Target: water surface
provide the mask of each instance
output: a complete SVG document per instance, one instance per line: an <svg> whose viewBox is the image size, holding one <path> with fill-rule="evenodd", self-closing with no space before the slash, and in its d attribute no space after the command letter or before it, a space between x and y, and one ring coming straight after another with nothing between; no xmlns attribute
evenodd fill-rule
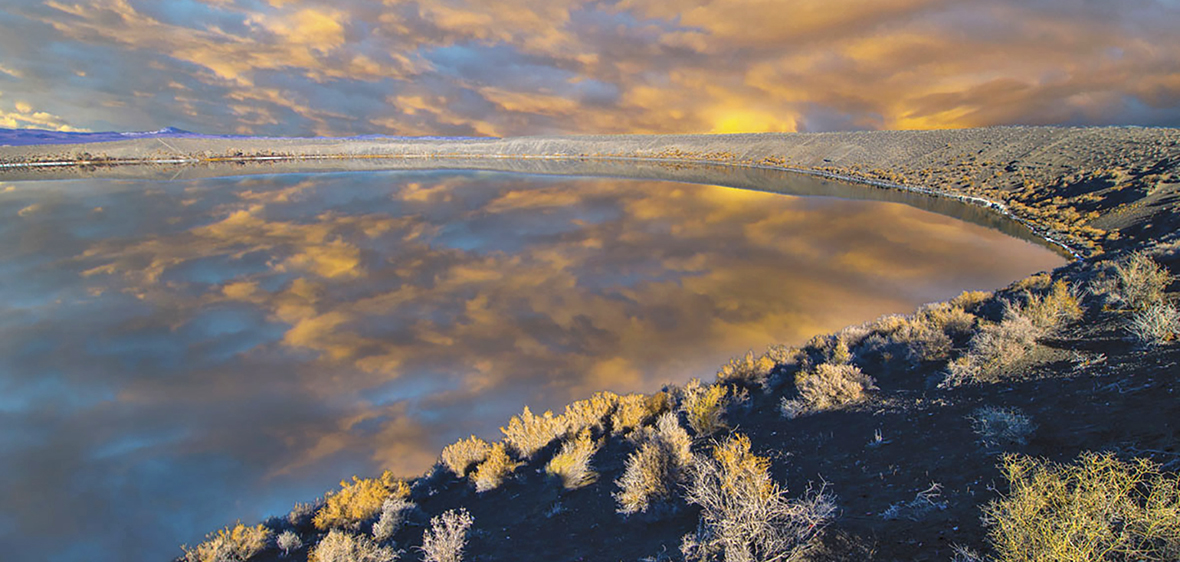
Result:
<svg viewBox="0 0 1180 562"><path fill-rule="evenodd" d="M342 477L388 469L415 475L430 465L443 445L473 432L488 439L521 406L555 408L597 390L649 391L694 377L710 377L726 358L774 343L800 343L811 336L974 289L991 289L1065 261L1048 249L990 229L896 203L781 195L706 185L640 180L547 177L481 172L405 171L261 176L154 182L98 180L0 183L0 475L0 542L16 560L165 560L220 525L277 514L321 494Z"/></svg>

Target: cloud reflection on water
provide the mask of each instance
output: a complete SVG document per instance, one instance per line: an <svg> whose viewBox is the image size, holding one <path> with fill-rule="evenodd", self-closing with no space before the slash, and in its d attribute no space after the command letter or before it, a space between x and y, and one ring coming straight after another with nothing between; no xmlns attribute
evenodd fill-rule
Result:
<svg viewBox="0 0 1180 562"><path fill-rule="evenodd" d="M440 447L473 431L488 438L523 405L551 409L596 390L641 391L711 373L722 361L749 348L785 343L975 288L993 288L1063 261L1052 252L981 227L893 203L793 197L707 186L634 180L550 178L490 173L386 173L266 176L167 183L96 181L19 183L0 198L0 473L0 504L20 518L0 521L0 533L17 544L18 557L45 554L34 545L53 536L63 546L51 559L168 557L218 524L285 511L293 500L310 500L343 476L386 468L416 474L432 463Z"/></svg>

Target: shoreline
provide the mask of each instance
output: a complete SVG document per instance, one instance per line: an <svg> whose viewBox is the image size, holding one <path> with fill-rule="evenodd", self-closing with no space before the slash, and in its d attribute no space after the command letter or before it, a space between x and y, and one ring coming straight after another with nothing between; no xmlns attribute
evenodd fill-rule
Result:
<svg viewBox="0 0 1180 562"><path fill-rule="evenodd" d="M1180 230L1170 204L1180 185L1180 129L1152 129L1129 127L1066 128L1052 127L996 127L961 130L709 135L548 136L462 140L338 139L144 139L70 145L39 145L0 147L0 181L19 175L21 179L85 177L101 177L108 171L130 167L195 166L226 163L247 166L305 162L389 160L576 161L625 162L666 165L714 165L779 171L951 199L986 208L1023 225L1075 259L1087 259L1142 235L1134 231L1148 225L1163 232ZM1141 197L1125 197L1126 191L1143 192ZM1166 224L1156 224L1162 213Z"/></svg>

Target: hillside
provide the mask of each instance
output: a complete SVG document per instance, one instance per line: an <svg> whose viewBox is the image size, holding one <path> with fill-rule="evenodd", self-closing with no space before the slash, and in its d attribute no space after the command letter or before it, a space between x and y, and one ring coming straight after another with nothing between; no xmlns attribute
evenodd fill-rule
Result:
<svg viewBox="0 0 1180 562"><path fill-rule="evenodd" d="M428 474L406 480L371 475L255 527L240 526L191 551L188 558L204 562L222 555L251 560L342 560L418 559L431 519L460 508L471 516L464 560L668 560L689 559L950 560L962 546L1001 560L1016 560L995 530L1002 519L980 520L989 501L1023 498L999 465L1040 477L1066 474L1007 453L1073 466L1088 452L1105 452L1122 461L1149 459L1160 477L1125 487L1118 506L1149 509L1147 527L1123 512L1104 514L1119 527L1102 540L1124 554L1079 559L1177 559L1180 550L1175 472L1180 470L1176 291L1180 249L1176 208L1180 178L1180 131L1131 128L1002 128L955 131L709 136L564 137L454 141L204 140L135 141L0 149L1 179L169 172L189 160L211 169L284 171L389 156L428 167L446 159L497 169L522 161L641 159L643 172L669 178L683 165L752 166L799 171L905 191L964 199L1018 219L1043 236L1065 245L1083 259L988 294L975 294L816 338L800 349L776 347L721 367L717 380L642 396L595 395L547 418L526 412L505 424L504 442L461 442ZM1057 534L1090 538L1086 533L1045 532L1037 536L1048 545ZM1057 513L1049 501L1034 519L1048 520ZM274 539L300 542L285 555ZM1038 545L1028 541L1019 549L1035 559Z"/></svg>

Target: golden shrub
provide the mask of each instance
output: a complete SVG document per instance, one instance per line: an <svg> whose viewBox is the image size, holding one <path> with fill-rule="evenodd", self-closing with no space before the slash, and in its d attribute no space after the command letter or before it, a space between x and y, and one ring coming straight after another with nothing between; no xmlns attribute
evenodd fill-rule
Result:
<svg viewBox="0 0 1180 562"><path fill-rule="evenodd" d="M717 381L723 383L734 383L746 385L762 384L777 364L768 354L756 358L751 350L742 357L734 358L720 368L716 376Z"/></svg>
<svg viewBox="0 0 1180 562"><path fill-rule="evenodd" d="M623 475L615 482L619 489L614 495L619 513L628 514L647 511L653 504L671 498L678 484L684 481L688 466L692 463L691 439L685 430L680 426L674 413L666 412L660 416L654 426L640 433L639 449L628 457Z"/></svg>
<svg viewBox="0 0 1180 562"><path fill-rule="evenodd" d="M390 547L381 545L366 535L348 533L339 529L333 529L314 547L310 550L308 558L309 562L394 562L400 558L401 552Z"/></svg>
<svg viewBox="0 0 1180 562"><path fill-rule="evenodd" d="M584 429L577 437L564 443L561 449L550 461L546 467L546 473L562 478L563 486L567 489L577 489L597 481L598 474L591 467L590 461L601 445L600 441L593 440L589 429Z"/></svg>
<svg viewBox="0 0 1180 562"><path fill-rule="evenodd" d="M876 389L874 379L861 371L858 367L851 365L841 365L823 364L810 373L802 373L797 377L796 386L799 392L799 399L784 399L782 403L782 413L789 418L794 418L806 413L833 409L863 401L868 397L868 392Z"/></svg>
<svg viewBox="0 0 1180 562"><path fill-rule="evenodd" d="M642 394L630 394L619 398L616 408L610 417L613 434L620 435L630 432L646 423L652 414L649 408L649 397Z"/></svg>
<svg viewBox="0 0 1180 562"><path fill-rule="evenodd" d="M1171 281L1171 275L1148 255L1142 252L1135 252L1115 265L1115 271L1119 282L1118 293L1119 298L1134 309L1142 309L1162 301L1164 297L1164 292Z"/></svg>
<svg viewBox="0 0 1180 562"><path fill-rule="evenodd" d="M727 427L724 416L729 390L724 384L702 385L698 379L693 379L684 387L681 405L681 409L686 415L689 425L698 436L710 435Z"/></svg>
<svg viewBox="0 0 1180 562"><path fill-rule="evenodd" d="M474 464L483 461L492 447L487 442L472 435L468 439L460 440L444 448L441 454L441 459L443 463L452 473L461 478L465 475L468 469Z"/></svg>
<svg viewBox="0 0 1180 562"><path fill-rule="evenodd" d="M567 405L561 417L565 422L565 435L574 437L586 428L595 433L603 432L605 422L618 405L620 397L612 392L599 392L588 399L577 401Z"/></svg>
<svg viewBox="0 0 1180 562"><path fill-rule="evenodd" d="M566 421L559 416L555 417L549 410L538 416L534 415L526 405L521 415L515 416L511 419L507 428L500 428L505 437L505 442L524 459L529 459L539 450L546 446L559 436L564 435L566 428Z"/></svg>
<svg viewBox="0 0 1180 562"><path fill-rule="evenodd" d="M322 530L349 525L355 525L378 514L386 498L404 498L409 496L410 488L403 480L397 478L387 470L381 477L373 479L360 479L354 476L352 482L342 481L340 490L328 495L324 506L318 511L313 520L315 526Z"/></svg>
<svg viewBox="0 0 1180 562"><path fill-rule="evenodd" d="M484 492L498 487L506 477L523 463L514 462L508 454L505 445L501 443L495 443L489 452L486 459L475 468L470 477L476 488L477 492Z"/></svg>
<svg viewBox="0 0 1180 562"><path fill-rule="evenodd" d="M1052 334L1068 323L1076 321L1081 318L1083 313L1079 300L1071 286L1061 279L1052 284L1051 289L1043 294L1030 294L1027 301L1018 311L1046 334Z"/></svg>
<svg viewBox="0 0 1180 562"><path fill-rule="evenodd" d="M1098 562L1110 560L1172 561L1180 559L1180 479L1174 474L1163 474L1157 465L1145 459L1123 462L1110 454L1084 453L1076 463L1064 465L1020 455L1004 456L1001 468L1010 485L1009 493L984 507L984 521L989 527L988 537L1002 562Z"/></svg>
<svg viewBox="0 0 1180 562"><path fill-rule="evenodd" d="M232 528L226 528L207 536L206 540L194 549L184 548L186 562L221 562L225 560L247 560L265 549L272 535L272 531L262 525L250 527L244 525L239 522Z"/></svg>

